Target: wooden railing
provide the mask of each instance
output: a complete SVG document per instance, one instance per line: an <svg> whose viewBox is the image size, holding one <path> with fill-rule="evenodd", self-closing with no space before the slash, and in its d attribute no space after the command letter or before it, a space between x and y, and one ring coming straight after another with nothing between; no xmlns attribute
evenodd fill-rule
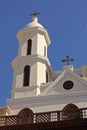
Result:
<svg viewBox="0 0 87 130"><path fill-rule="evenodd" d="M19 115L9 116L4 116L0 117L0 126L11 126L15 125L28 124L36 123L47 122L63 121L66 120L81 119L87 119L87 108L82 108L77 111L67 112L69 113L65 114L64 111L54 111L42 113L34 113L32 117L33 117L31 121L30 118L28 121L28 119L30 115L29 116L25 114L25 119L24 117L22 118L19 117Z"/></svg>
<svg viewBox="0 0 87 130"><path fill-rule="evenodd" d="M31 124L33 123L29 124L23 124L17 125L13 126L15 125L9 126L2 126L1 125L0 130L58 130L56 129L61 130L87 130L87 119L78 119L80 120L75 120L61 121L56 122L58 121L54 122L56 121L52 122L48 122L38 123Z"/></svg>

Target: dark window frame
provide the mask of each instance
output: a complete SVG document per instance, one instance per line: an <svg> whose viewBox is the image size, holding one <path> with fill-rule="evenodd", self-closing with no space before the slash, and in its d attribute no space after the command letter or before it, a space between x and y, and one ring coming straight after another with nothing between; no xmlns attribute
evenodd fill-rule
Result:
<svg viewBox="0 0 87 130"><path fill-rule="evenodd" d="M29 86L30 80L30 66L28 65L27 64L24 68L24 78L23 85L24 87Z"/></svg>
<svg viewBox="0 0 87 130"><path fill-rule="evenodd" d="M48 72L46 70L46 82L48 82Z"/></svg>
<svg viewBox="0 0 87 130"><path fill-rule="evenodd" d="M32 40L30 38L27 43L27 55L31 55L32 45Z"/></svg>

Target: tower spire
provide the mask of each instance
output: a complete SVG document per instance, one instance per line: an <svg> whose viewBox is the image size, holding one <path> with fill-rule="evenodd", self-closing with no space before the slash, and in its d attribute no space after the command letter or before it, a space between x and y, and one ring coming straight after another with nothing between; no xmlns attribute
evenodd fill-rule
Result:
<svg viewBox="0 0 87 130"><path fill-rule="evenodd" d="M29 15L32 15L33 16L32 21L37 22L38 22L38 18L36 17L41 13L39 13L35 10L34 12Z"/></svg>
<svg viewBox="0 0 87 130"><path fill-rule="evenodd" d="M67 55L65 59L62 59L62 62L66 62L67 64L68 66L69 64L69 63L74 61L74 59L72 57L71 59L69 55Z"/></svg>
<svg viewBox="0 0 87 130"><path fill-rule="evenodd" d="M36 17L41 13L39 13L35 10L34 12L29 15L33 15L31 16Z"/></svg>

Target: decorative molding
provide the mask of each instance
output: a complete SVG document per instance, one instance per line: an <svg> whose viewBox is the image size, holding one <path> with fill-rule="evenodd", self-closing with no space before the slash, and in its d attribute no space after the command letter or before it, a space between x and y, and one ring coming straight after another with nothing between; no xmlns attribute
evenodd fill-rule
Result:
<svg viewBox="0 0 87 130"><path fill-rule="evenodd" d="M40 55L34 54L35 55L24 56L20 57L22 56L19 57L19 56L13 60L12 65L13 68L15 68L18 62L22 62L26 60L29 61L36 62L37 61L38 62L39 61L43 63L45 62L47 66L50 66L50 70L52 71L50 63L48 58ZM25 57L26 57L26 58L25 59Z"/></svg>
<svg viewBox="0 0 87 130"><path fill-rule="evenodd" d="M13 109L16 108L14 107L20 108L20 106L24 106L29 105L31 107L38 107L38 106L40 107L50 105L64 104L68 102L87 102L87 91L83 92L81 92L67 93L66 94L64 93L56 95L50 95L46 96L48 95L44 96L38 96L26 98L16 99L8 99L7 101L7 105Z"/></svg>

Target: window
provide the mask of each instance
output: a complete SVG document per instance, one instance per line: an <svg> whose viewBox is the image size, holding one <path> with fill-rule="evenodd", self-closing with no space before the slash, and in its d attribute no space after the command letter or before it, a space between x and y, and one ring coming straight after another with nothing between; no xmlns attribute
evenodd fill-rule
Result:
<svg viewBox="0 0 87 130"><path fill-rule="evenodd" d="M29 86L30 73L30 66L28 64L26 67L25 65L24 72L24 79L23 86Z"/></svg>
<svg viewBox="0 0 87 130"><path fill-rule="evenodd" d="M46 82L48 82L48 73L46 71Z"/></svg>
<svg viewBox="0 0 87 130"><path fill-rule="evenodd" d="M22 124L33 123L33 121L34 115L32 110L28 108L25 108L21 110L18 114L18 116L17 120L18 124Z"/></svg>
<svg viewBox="0 0 87 130"><path fill-rule="evenodd" d="M29 38L27 45L27 55L31 55L32 42L31 38L30 40Z"/></svg>
<svg viewBox="0 0 87 130"><path fill-rule="evenodd" d="M71 103L67 105L63 108L62 113L62 119L65 120L69 120L76 119L80 118L80 113L79 108L75 105Z"/></svg>
<svg viewBox="0 0 87 130"><path fill-rule="evenodd" d="M63 88L67 90L69 90L73 88L74 84L72 81L68 80L69 81L65 81L63 85Z"/></svg>
<svg viewBox="0 0 87 130"><path fill-rule="evenodd" d="M44 56L46 56L46 46L44 46Z"/></svg>

